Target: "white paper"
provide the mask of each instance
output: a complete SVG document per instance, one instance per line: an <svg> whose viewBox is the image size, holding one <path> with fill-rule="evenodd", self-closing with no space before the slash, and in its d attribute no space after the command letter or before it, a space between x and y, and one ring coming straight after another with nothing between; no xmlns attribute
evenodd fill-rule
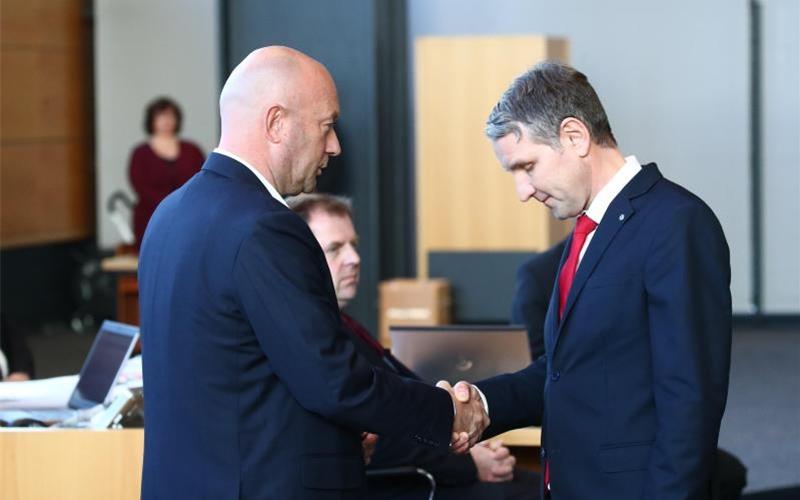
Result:
<svg viewBox="0 0 800 500"><path fill-rule="evenodd" d="M0 382L0 410L12 410L23 409L30 410L37 409L66 408L70 397L78 381L78 375L64 376L38 380L14 382Z"/></svg>

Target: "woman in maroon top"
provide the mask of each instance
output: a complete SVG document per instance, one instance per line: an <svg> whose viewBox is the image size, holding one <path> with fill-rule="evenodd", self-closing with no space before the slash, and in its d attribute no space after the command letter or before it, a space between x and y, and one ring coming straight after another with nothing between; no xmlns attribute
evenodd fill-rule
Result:
<svg viewBox="0 0 800 500"><path fill-rule="evenodd" d="M182 114L178 104L168 98L162 97L150 103L146 109L144 127L149 137L147 141L137 146L131 154L129 170L130 181L139 199L134 210L133 221L137 252L140 246L147 223L158 204L170 193L179 187L200 170L204 160L204 155L200 148L192 142L181 140L178 136L181 126Z"/></svg>

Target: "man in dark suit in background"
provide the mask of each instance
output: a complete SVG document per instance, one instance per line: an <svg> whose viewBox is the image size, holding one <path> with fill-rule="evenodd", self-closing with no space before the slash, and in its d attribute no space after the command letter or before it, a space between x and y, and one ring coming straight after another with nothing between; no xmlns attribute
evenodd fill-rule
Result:
<svg viewBox="0 0 800 500"><path fill-rule="evenodd" d="M567 65L545 61L517 78L491 112L486 130L500 164L514 176L518 196L523 202L533 198L546 205L558 219L578 218L561 264L557 283L549 305L544 331L545 354L521 372L496 377L477 384L487 400L492 423L486 435L534 423L541 423L545 494L556 500L581 499L709 499L719 428L726 401L730 363L731 315L729 250L720 224L708 206L685 189L665 179L654 164L641 166L634 156L622 157L600 100L584 75ZM456 393L465 397L470 385L462 382L456 385Z"/></svg>
<svg viewBox="0 0 800 500"><path fill-rule="evenodd" d="M144 380L147 398L142 499L357 499L364 494L364 466L361 447L361 430L410 440L444 455L450 446L464 452L488 423L481 403L455 404L450 392L375 369L359 354L341 324L336 299L324 255L304 221L285 206L284 196L314 190L317 175L340 150L334 126L339 110L335 84L321 63L286 47L271 47L253 51L229 76L220 96L221 132L219 147L210 155L201 171L159 205L146 229L139 262L139 276Z"/></svg>
<svg viewBox="0 0 800 500"><path fill-rule="evenodd" d="M514 468L516 459L500 441L481 443L471 449L468 455L451 454L444 457L411 441L391 436L380 436L370 463L371 469L413 465L423 468L434 476L437 486L436 499L487 500L533 500L538 498L539 478L535 473ZM323 250L330 272L339 307L343 309L357 295L360 270L360 256L357 249L359 240L354 227L349 199L327 194L312 194L294 197L288 200L290 207L306 221ZM356 347L376 368L387 370L405 377L420 380L416 375L379 344L360 323L341 310L342 320L352 336ZM395 481L386 479L368 482L369 499L406 499L421 498L422 484L407 476Z"/></svg>
<svg viewBox="0 0 800 500"><path fill-rule="evenodd" d="M537 253L524 261L517 270L515 288L512 305L511 316L511 323L517 325L524 325L527 330L531 354L531 359L535 360L544 354L544 322L560 261L567 241L564 240L541 253Z"/></svg>

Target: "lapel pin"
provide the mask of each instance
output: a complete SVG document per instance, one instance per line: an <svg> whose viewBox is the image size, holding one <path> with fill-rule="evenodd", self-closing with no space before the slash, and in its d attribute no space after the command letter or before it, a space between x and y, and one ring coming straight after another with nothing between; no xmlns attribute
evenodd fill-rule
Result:
<svg viewBox="0 0 800 500"><path fill-rule="evenodd" d="M620 214L619 217L619 221L623 221L625 217L625 215L624 214Z"/></svg>

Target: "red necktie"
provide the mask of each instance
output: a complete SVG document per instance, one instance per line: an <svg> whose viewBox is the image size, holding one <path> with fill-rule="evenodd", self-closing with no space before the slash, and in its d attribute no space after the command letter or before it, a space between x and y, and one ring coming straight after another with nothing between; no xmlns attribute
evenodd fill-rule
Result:
<svg viewBox="0 0 800 500"><path fill-rule="evenodd" d="M569 253L559 276L559 320L561 319L574 278L577 268L580 254L589 233L595 230L598 224L584 214L578 217L574 231Z"/></svg>
<svg viewBox="0 0 800 500"><path fill-rule="evenodd" d="M348 315L340 311L341 320L345 327L346 327L374 350L376 351L379 356L383 357L385 354L383 347L372 337L364 326Z"/></svg>

